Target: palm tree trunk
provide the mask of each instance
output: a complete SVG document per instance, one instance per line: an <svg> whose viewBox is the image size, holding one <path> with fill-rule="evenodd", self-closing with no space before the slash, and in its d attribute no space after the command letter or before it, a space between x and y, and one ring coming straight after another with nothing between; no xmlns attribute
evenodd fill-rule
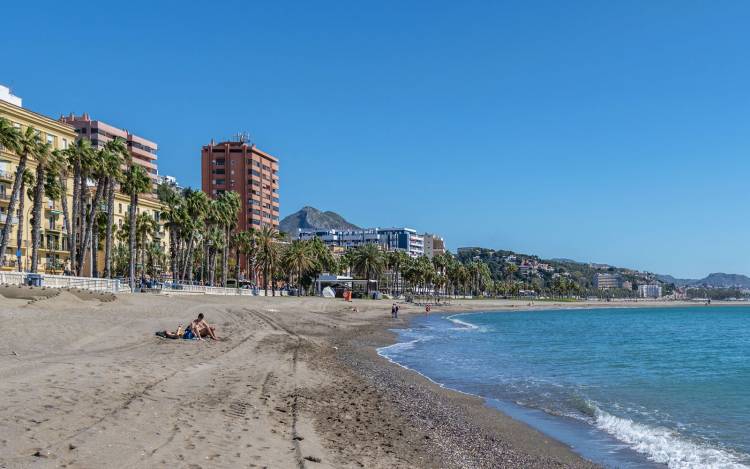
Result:
<svg viewBox="0 0 750 469"><path fill-rule="evenodd" d="M98 278L98 254L99 228L98 223L94 223L92 230L92 254L91 263L92 277Z"/></svg>
<svg viewBox="0 0 750 469"><path fill-rule="evenodd" d="M6 212L8 219L2 230L2 238L0 241L0 264L5 265L5 255L10 236L12 223L9 223L15 211L17 202L22 184L28 158L28 155L22 154L19 159L19 163L17 167L7 212Z"/></svg>
<svg viewBox="0 0 750 469"><path fill-rule="evenodd" d="M215 274L216 254L216 250L213 248L209 248L209 260L210 258L208 269L209 267L209 284L214 287Z"/></svg>
<svg viewBox="0 0 750 469"><path fill-rule="evenodd" d="M205 285L208 275L208 260L209 248L205 238L204 237L203 244L203 253L201 265L201 283Z"/></svg>
<svg viewBox="0 0 750 469"><path fill-rule="evenodd" d="M240 249L238 244L235 248L235 257L236 263L235 270L236 284L236 288L240 288L240 283L239 285L240 277L240 263L241 259L240 258Z"/></svg>
<svg viewBox="0 0 750 469"><path fill-rule="evenodd" d="M187 263L188 280L192 285L194 276L194 261L193 261L195 249L194 245L194 241L189 247Z"/></svg>
<svg viewBox="0 0 750 469"><path fill-rule="evenodd" d="M191 230L190 237L187 246L184 250L185 250L184 258L182 262L181 271L181 276L180 276L183 282L187 277L187 272L190 263L189 259L192 255L193 246L194 242L194 232L195 231Z"/></svg>
<svg viewBox="0 0 750 469"><path fill-rule="evenodd" d="M268 264L267 262L263 262L263 291L264 289L267 297L268 295Z"/></svg>
<svg viewBox="0 0 750 469"><path fill-rule="evenodd" d="M107 278L111 278L112 274L111 270L113 237L114 212L115 183L114 179L109 178L107 190L107 224L106 231L104 261L105 259L105 269L104 276Z"/></svg>
<svg viewBox="0 0 750 469"><path fill-rule="evenodd" d="M171 266L172 278L173 283L176 283L178 274L177 269L177 252L176 254L177 244L176 242L177 238L176 229L170 228L170 262Z"/></svg>
<svg viewBox="0 0 750 469"><path fill-rule="evenodd" d="M228 268L229 240L229 234L230 228L227 226L224 231L224 243L222 257L222 287L226 288L227 284Z"/></svg>
<svg viewBox="0 0 750 469"><path fill-rule="evenodd" d="M63 214L64 232L68 237L69 243L70 241L71 233L70 216L68 209L67 196L67 176L64 174L59 174L59 182L61 189L61 206ZM62 242L62 236L59 241ZM63 246L58 246L61 248Z"/></svg>
<svg viewBox="0 0 750 469"><path fill-rule="evenodd" d="M129 216L129 285L133 291L135 288L135 277L136 261L135 257L136 253L136 209L138 201L137 193L134 190L130 197Z"/></svg>
<svg viewBox="0 0 750 469"><path fill-rule="evenodd" d="M80 264L83 264L83 257L85 254L87 248L91 248L91 257L90 274L93 275L93 259L96 255L96 251L95 247L91 241L92 234L99 203L104 192L105 181L104 178L100 178L97 184L97 188L89 210L88 217L83 238L83 242L81 251Z"/></svg>
<svg viewBox="0 0 750 469"><path fill-rule="evenodd" d="M40 238L40 233L42 213L42 200L44 196L44 184L45 180L44 165L38 164L36 171L36 184L34 192L33 218L32 235L32 255L30 271L34 273L38 272L38 253Z"/></svg>
<svg viewBox="0 0 750 469"><path fill-rule="evenodd" d="M71 224L69 230L69 250L70 268L71 272L77 272L76 257L77 253L76 249L78 239L77 235L78 229L78 218L79 214L80 194L81 190L80 185L80 176L81 170L80 163L76 162L74 165L73 188L71 215Z"/></svg>
<svg viewBox="0 0 750 469"><path fill-rule="evenodd" d="M82 273L83 265L83 261L85 253L85 245L83 241L86 223L86 219L85 215L86 209L86 201L90 194L89 193L87 185L87 178L83 171L81 171L79 185L80 185L78 209L78 241L76 263L77 264L76 275L80 276Z"/></svg>
<svg viewBox="0 0 750 469"><path fill-rule="evenodd" d="M17 246L16 252L18 272L23 272L21 249L23 238L24 221L25 199L25 180L22 180L20 192L21 196L19 202L19 211L17 233ZM10 214L6 220L6 224L11 224Z"/></svg>

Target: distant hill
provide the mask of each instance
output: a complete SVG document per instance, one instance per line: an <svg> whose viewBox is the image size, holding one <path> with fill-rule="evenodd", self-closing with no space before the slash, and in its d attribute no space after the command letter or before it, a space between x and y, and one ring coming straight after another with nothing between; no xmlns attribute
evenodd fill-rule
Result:
<svg viewBox="0 0 750 469"><path fill-rule="evenodd" d="M744 289L746 288L750 289L750 277L740 274L712 273L702 279L681 279L675 278L670 275L658 275L657 278L664 283L672 283L679 287L688 286L703 286L715 288L731 288L735 287Z"/></svg>
<svg viewBox="0 0 750 469"><path fill-rule="evenodd" d="M347 221L340 215L331 211L327 211L323 212L313 207L306 206L298 211L284 218L279 225L279 230L286 233L296 236L298 229L339 229L343 230L354 229L359 229L359 227Z"/></svg>

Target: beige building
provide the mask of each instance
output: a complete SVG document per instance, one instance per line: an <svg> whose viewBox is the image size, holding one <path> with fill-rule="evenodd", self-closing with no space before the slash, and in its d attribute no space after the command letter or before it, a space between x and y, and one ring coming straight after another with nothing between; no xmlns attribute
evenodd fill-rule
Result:
<svg viewBox="0 0 750 469"><path fill-rule="evenodd" d="M424 255L432 259L436 255L440 255L445 254L446 251L444 239L442 237L432 234L426 233L423 235L424 241Z"/></svg>
<svg viewBox="0 0 750 469"><path fill-rule="evenodd" d="M27 194L21 194L24 199L22 240L19 247L17 240L20 202L17 202L15 214L8 214L8 207L19 156L7 149L0 147L0 229L6 223L12 223L8 248L0 264L1 270L18 270L17 253L20 248L22 270L26 270L30 267L31 253L31 215L33 203ZM43 204L43 212L38 271L48 273L60 273L69 266L69 250L68 237L65 231L62 205L59 200L51 200L45 197ZM73 126L31 111L20 106L20 99L0 90L0 115L8 120L21 131L30 126L37 130L42 140L51 144L54 149L63 150L76 140L77 134ZM117 192L114 207L114 226L122 226L128 216L129 197ZM148 213L158 219L158 215L161 211L161 205L155 197L149 194L139 198L138 213ZM157 238L166 252L168 249L168 233L161 225ZM67 197L68 210L72 209L72 193L73 183L71 178L67 185L68 192ZM103 252L99 251L99 269L103 270ZM32 172L35 168L35 163L32 157L27 166ZM84 268L84 275L90 275L90 266L87 261ZM8 99L3 96L11 96L17 99Z"/></svg>
<svg viewBox="0 0 750 469"><path fill-rule="evenodd" d="M18 156L7 149L0 147L0 227L9 222L13 224L7 249L0 270L18 270L17 259L17 252L20 248L22 269L30 267L31 251L31 215L33 203L26 193L19 195L25 198L23 214L24 223L21 246L17 242L17 234L20 202L17 202L15 214L7 214L16 168L19 160ZM68 239L64 233L62 214L59 201L51 201L45 198L43 205L43 215L40 247L39 270L48 273L60 273L67 262L69 257ZM0 99L0 116L4 117L20 130L31 127L38 131L42 141L50 143L54 149L65 149L76 140L76 133L72 127L23 108L4 99ZM33 171L36 163L31 158L27 167ZM68 203L71 204L72 194L68 194ZM72 180L68 187L72 190ZM20 99L13 102L20 103Z"/></svg>

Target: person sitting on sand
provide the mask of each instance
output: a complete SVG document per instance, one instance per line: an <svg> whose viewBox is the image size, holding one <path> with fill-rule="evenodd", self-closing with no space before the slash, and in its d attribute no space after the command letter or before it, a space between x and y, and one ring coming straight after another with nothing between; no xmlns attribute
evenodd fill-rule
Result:
<svg viewBox="0 0 750 469"><path fill-rule="evenodd" d="M187 328L200 340L204 337L210 336L214 340L218 340L218 339L215 333L215 327L208 324L204 319L203 313L199 313L197 319L193 320Z"/></svg>

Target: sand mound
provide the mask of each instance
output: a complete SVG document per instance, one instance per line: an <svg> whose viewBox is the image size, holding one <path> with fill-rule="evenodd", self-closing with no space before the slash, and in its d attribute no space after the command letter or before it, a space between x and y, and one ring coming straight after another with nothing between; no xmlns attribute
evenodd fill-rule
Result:
<svg viewBox="0 0 750 469"><path fill-rule="evenodd" d="M78 298L82 300L89 301L96 301L109 302L113 301L117 298L115 294L108 292L101 292L88 290L76 289L65 289L65 291Z"/></svg>
<svg viewBox="0 0 750 469"><path fill-rule="evenodd" d="M33 287L17 285L0 285L0 295L9 299L17 299L33 301L58 296L60 291L57 289L42 287Z"/></svg>

